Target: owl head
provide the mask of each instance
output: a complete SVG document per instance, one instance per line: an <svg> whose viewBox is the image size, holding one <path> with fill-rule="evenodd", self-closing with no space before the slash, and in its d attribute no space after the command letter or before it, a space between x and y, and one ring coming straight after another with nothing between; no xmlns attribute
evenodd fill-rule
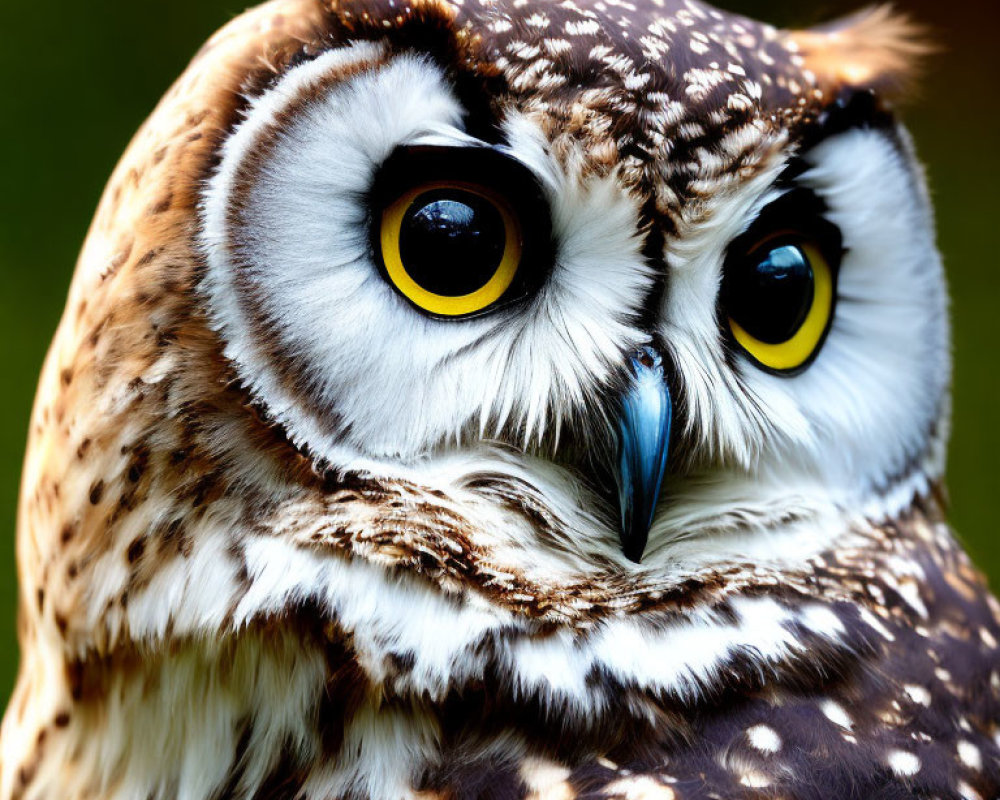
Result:
<svg viewBox="0 0 1000 800"><path fill-rule="evenodd" d="M696 567L786 549L774 541L817 515L894 515L937 475L949 369L943 286L924 192L905 137L878 90L901 76L893 71L908 46L899 22L877 12L822 34L788 35L692 4L635 11L548 5L524 14L490 4L473 12L432 4L397 13L393 7L339 7L334 47L312 45L246 97L200 193L197 223L200 305L247 400L316 468L437 490L460 506L471 549L488 544L489 559L550 586L555 574L687 572Z"/></svg>
<svg viewBox="0 0 1000 800"><path fill-rule="evenodd" d="M135 139L111 181L90 233L40 391L26 471L20 545L26 639L75 656L231 636L282 620L345 642L367 683L388 695L441 699L459 687L482 684L597 722L627 692L698 696L743 658L769 674L844 654L866 611L844 606L885 548L880 526L930 502L941 475L948 414L949 347L944 284L923 176L892 107L921 48L908 22L881 9L811 32L782 31L687 0L644 3L399 0L275 0L230 23L205 46Z"/></svg>

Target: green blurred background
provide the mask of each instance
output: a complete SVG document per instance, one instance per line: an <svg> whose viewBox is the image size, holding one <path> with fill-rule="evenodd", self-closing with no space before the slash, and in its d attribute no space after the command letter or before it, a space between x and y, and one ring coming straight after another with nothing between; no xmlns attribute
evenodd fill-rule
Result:
<svg viewBox="0 0 1000 800"><path fill-rule="evenodd" d="M0 103L0 229L0 362L7 377L0 398L0 708L4 707L16 670L14 533L17 492L28 419L38 371L59 318L76 256L104 183L134 131L204 39L242 8L241 0L112 0L29 2L0 1L0 73L4 77ZM1000 264L998 260L1000 161L997 112L992 106L997 74L991 64L1000 7L986 2L943 3L939 0L900 0L896 5L932 27L941 46L907 115L930 174L954 301L956 368L954 431L949 471L954 523L982 568L1000 577L1000 548L991 519L992 501L997 499L1000 426L996 414L998 378L996 315L1000 314ZM719 5L782 25L804 26L835 17L860 6L846 0L726 0Z"/></svg>

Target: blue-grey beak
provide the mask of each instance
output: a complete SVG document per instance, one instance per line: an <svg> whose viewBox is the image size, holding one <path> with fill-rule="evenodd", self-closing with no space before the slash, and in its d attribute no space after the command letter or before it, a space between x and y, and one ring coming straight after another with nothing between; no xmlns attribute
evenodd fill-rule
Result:
<svg viewBox="0 0 1000 800"><path fill-rule="evenodd" d="M656 351L648 347L631 354L629 366L629 385L621 399L621 409L618 421L618 462L617 477L621 514L621 540L625 556L636 563L640 561L646 545L667 464L672 416L672 401L665 379L662 359Z"/></svg>

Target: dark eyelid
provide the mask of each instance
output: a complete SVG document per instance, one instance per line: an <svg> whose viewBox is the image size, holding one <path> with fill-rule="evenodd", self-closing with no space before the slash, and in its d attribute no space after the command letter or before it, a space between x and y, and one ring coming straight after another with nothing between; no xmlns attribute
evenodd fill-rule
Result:
<svg viewBox="0 0 1000 800"><path fill-rule="evenodd" d="M727 263L753 250L759 242L778 231L783 230L795 231L805 238L812 238L835 270L844 253L841 230L826 218L827 207L825 201L811 189L793 184L791 188L763 209L745 232L732 241L727 251Z"/></svg>
<svg viewBox="0 0 1000 800"><path fill-rule="evenodd" d="M829 139L852 130L873 130L881 132L902 152L903 147L898 135L896 117L874 90L850 87L845 89L810 122L802 126L796 133L798 155L792 158L778 180L779 184L792 185L799 176L810 168L803 157L809 151Z"/></svg>
<svg viewBox="0 0 1000 800"><path fill-rule="evenodd" d="M818 136L819 140L809 143L814 145L823 139L840 134L853 129L867 129L890 130L895 127L895 118L893 114L872 89L847 88L834 101L821 112L816 122L814 135Z"/></svg>
<svg viewBox="0 0 1000 800"><path fill-rule="evenodd" d="M369 197L370 207L378 207L404 190L419 183L445 179L458 179L487 185L499 192L512 195L511 200L519 200L519 204L545 206L547 216L547 204L537 180L525 165L499 148L485 145L458 146L404 145L396 148L378 170Z"/></svg>

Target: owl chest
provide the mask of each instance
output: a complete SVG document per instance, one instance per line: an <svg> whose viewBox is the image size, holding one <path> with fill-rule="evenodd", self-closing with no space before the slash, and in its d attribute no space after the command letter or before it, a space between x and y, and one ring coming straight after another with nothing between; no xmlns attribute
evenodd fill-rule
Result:
<svg viewBox="0 0 1000 800"><path fill-rule="evenodd" d="M968 712L997 702L979 693L971 706L963 691L990 692L988 664L973 665L968 688L949 683L967 651L937 656L938 678L922 685L901 681L919 676L919 665L891 662L806 691L789 686L748 693L729 691L710 703L689 707L624 691L615 713L586 721L547 713L528 702L472 686L436 703L373 692L364 672L348 654L273 633L207 649L180 648L138 671L93 677L104 693L77 707L69 725L49 737L25 797L96 798L362 798L563 798L624 795L679 800L758 798L765 789L789 798L908 797L988 798L1000 791L1000 758L989 721Z"/></svg>

